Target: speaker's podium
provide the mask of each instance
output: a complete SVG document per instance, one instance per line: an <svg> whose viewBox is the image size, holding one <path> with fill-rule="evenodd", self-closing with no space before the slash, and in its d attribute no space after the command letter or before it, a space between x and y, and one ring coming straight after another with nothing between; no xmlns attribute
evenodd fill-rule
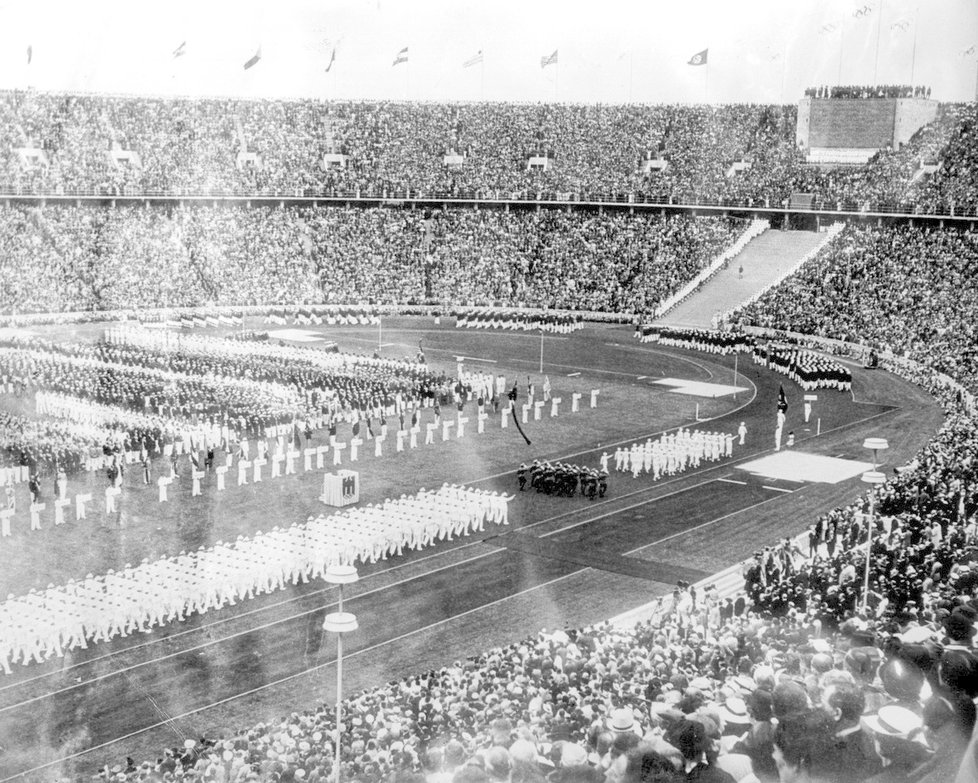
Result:
<svg viewBox="0 0 978 783"><path fill-rule="evenodd" d="M357 503L359 499L360 482L358 472L350 470L340 470L336 473L326 473L323 478L323 492L319 499L326 505L341 507Z"/></svg>

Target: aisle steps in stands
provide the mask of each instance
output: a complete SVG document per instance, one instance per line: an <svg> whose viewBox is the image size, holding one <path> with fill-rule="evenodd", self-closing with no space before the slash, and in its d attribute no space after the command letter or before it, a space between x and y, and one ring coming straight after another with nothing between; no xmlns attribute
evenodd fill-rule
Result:
<svg viewBox="0 0 978 783"><path fill-rule="evenodd" d="M694 328L711 328L714 315L732 310L757 292L770 286L810 251L826 239L825 233L806 231L784 231L773 229L765 232L751 241L738 256L731 261L726 269L722 269L700 288L655 323ZM740 265L744 270L742 279L739 274Z"/></svg>
<svg viewBox="0 0 978 783"><path fill-rule="evenodd" d="M745 583L743 575L749 559L728 567L717 573L693 583L698 602L706 595L708 588L715 588L717 600L721 602L728 598L734 599L743 592ZM652 617L656 606L655 602L650 602L623 613L609 620L614 626L622 628L631 627ZM792 540L793 545L803 552L808 550L808 534L806 530ZM668 609L671 602L671 596L664 596L664 606Z"/></svg>

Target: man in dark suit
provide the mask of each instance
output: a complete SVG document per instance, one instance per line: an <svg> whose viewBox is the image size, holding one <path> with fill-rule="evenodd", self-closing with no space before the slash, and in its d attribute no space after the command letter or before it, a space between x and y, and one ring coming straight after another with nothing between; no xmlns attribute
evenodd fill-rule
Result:
<svg viewBox="0 0 978 783"><path fill-rule="evenodd" d="M834 737L829 761L832 766L834 780L858 782L879 773L882 769L882 761L875 751L873 737L861 727L860 720L866 704L864 691L857 684L843 681L834 683L824 689L821 699L821 706L834 721Z"/></svg>

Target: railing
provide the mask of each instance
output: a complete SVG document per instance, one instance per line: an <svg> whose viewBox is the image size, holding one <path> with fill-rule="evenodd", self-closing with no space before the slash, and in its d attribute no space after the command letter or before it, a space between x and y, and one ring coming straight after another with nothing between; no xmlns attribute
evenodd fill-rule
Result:
<svg viewBox="0 0 978 783"><path fill-rule="evenodd" d="M639 317L634 313L625 313L579 310L571 310L463 302L446 302L428 301L423 303L375 304L367 302L339 304L251 305L227 305L208 307L177 307L141 309L125 308L115 310L0 314L0 326L19 327L53 323L59 324L95 322L142 322L146 323L177 322L186 319L228 316L263 316L273 314L282 314L292 318L302 312L324 315L346 311L361 312L383 316L406 315L437 317L449 315L459 310L481 313L499 312L522 315L539 315L580 318L587 321L610 323L632 323Z"/></svg>
<svg viewBox="0 0 978 783"><path fill-rule="evenodd" d="M0 199L35 200L176 200L199 201L213 200L310 202L314 201L371 203L420 202L473 204L579 206L621 206L686 210L692 209L729 210L767 214L851 216L888 218L916 217L949 220L971 220L978 217L978 203L926 205L908 203L872 202L849 200L817 200L808 208L789 207L787 199L753 198L746 199L691 193L579 193L534 191L472 190L451 192L417 189L347 190L332 188L297 188L290 190L229 188L225 187L197 189L179 188L146 190L133 188L40 188L0 182Z"/></svg>

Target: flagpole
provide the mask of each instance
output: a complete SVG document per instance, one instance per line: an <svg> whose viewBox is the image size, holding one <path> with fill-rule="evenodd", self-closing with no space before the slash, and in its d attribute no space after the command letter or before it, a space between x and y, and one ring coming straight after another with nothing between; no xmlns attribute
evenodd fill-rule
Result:
<svg viewBox="0 0 978 783"><path fill-rule="evenodd" d="M842 76L841 78L842 68L844 37L845 17L844 16L840 24L839 59L837 81L837 86L841 86L842 82Z"/></svg>
<svg viewBox="0 0 978 783"><path fill-rule="evenodd" d="M484 100L484 54L482 54L482 58L480 60L480 100Z"/></svg>
<svg viewBox="0 0 978 783"><path fill-rule="evenodd" d="M704 102L707 106L709 103L708 91L709 77L709 59L707 56L707 61L705 66L704 89Z"/></svg>
<svg viewBox="0 0 978 783"><path fill-rule="evenodd" d="M874 87L878 86L878 70L879 48L884 0L880 0L880 4L878 17L877 34L875 53L873 85Z"/></svg>
<svg viewBox="0 0 978 783"><path fill-rule="evenodd" d="M912 52L911 64L910 85L913 86L914 82L916 49L917 43L917 34L919 15L919 7L918 5L915 11L914 28L914 34Z"/></svg>
<svg viewBox="0 0 978 783"><path fill-rule="evenodd" d="M560 63L559 58L555 64L556 68L555 69L554 94L554 101L557 102L558 96L559 70Z"/></svg>
<svg viewBox="0 0 978 783"><path fill-rule="evenodd" d="M781 95L781 104L784 105L785 101L786 64L787 54L787 41L785 40L783 44L782 61Z"/></svg>
<svg viewBox="0 0 978 783"><path fill-rule="evenodd" d="M634 62L634 50L632 49L629 54L630 65L629 78L629 103L633 102L633 84Z"/></svg>

